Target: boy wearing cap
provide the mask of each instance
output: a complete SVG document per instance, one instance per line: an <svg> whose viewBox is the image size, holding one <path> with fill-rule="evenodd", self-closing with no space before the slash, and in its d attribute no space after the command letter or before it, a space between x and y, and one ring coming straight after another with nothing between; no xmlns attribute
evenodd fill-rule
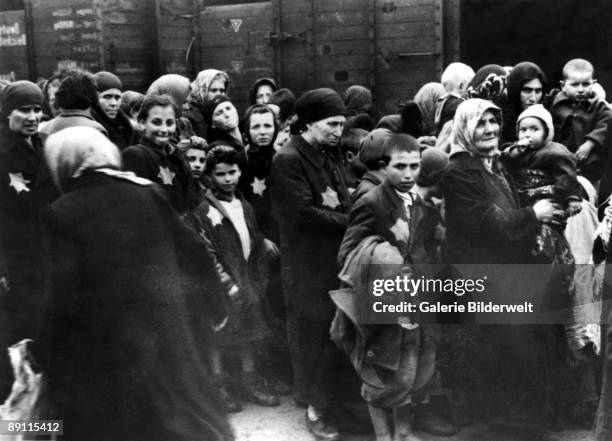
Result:
<svg viewBox="0 0 612 441"><path fill-rule="evenodd" d="M358 156L361 162L366 166L367 170L364 174L352 196L352 203L355 204L361 197L374 188L381 184L385 176L385 168L383 160L383 147L384 143L393 133L387 129L379 128L373 130L367 134L360 144Z"/></svg>
<svg viewBox="0 0 612 441"><path fill-rule="evenodd" d="M44 207L57 196L57 191L51 180L43 155L43 141L37 131L42 115L43 94L36 85L28 81L17 81L6 86L1 97L0 126L0 346L0 397L7 397L13 377L5 348L25 338L35 338L41 311L43 291L43 264L45 260L40 220Z"/></svg>
<svg viewBox="0 0 612 441"><path fill-rule="evenodd" d="M326 418L338 383L341 354L330 340L329 329L336 309L327 292L337 287L337 273L334 263L347 223L350 201L341 154L338 148L345 120L343 101L335 91L324 88L308 91L297 100L296 107L298 116L307 129L302 134L291 138L274 156L271 173L272 183L271 194L273 214L279 222L284 292L286 296L288 339L294 374L294 382L298 398L308 404L307 423L309 429L317 439L331 441L339 439L339 432Z"/></svg>

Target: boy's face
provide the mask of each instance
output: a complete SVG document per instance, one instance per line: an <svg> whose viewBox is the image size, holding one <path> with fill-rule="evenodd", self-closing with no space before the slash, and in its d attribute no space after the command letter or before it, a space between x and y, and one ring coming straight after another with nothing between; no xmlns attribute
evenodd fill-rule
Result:
<svg viewBox="0 0 612 441"><path fill-rule="evenodd" d="M543 145L546 138L546 130L543 123L540 119L533 117L527 117L520 121L518 129L518 140L526 140L529 142L528 147L532 149L540 148Z"/></svg>
<svg viewBox="0 0 612 441"><path fill-rule="evenodd" d="M594 81L592 77L593 73L589 71L575 70L571 70L567 72L565 80L561 82L563 92L571 99L578 101L585 101L591 98Z"/></svg>
<svg viewBox="0 0 612 441"><path fill-rule="evenodd" d="M228 196L233 196L241 174L238 164L217 163L212 173L211 178L212 182L216 189L221 193Z"/></svg>
<svg viewBox="0 0 612 441"><path fill-rule="evenodd" d="M415 151L409 153L401 151L403 152L393 152L391 155L390 160L385 169L388 180L395 189L400 192L408 192L415 184L419 174L421 162L420 152Z"/></svg>
<svg viewBox="0 0 612 441"><path fill-rule="evenodd" d="M192 176L197 179L201 177L203 173L205 165L206 158L206 154L203 150L197 149L188 149L186 155L190 165Z"/></svg>
<svg viewBox="0 0 612 441"><path fill-rule="evenodd" d="M542 99L543 91L543 87L541 82L539 78L535 78L525 83L521 86L520 97L522 110L524 110L528 107L532 105L540 103Z"/></svg>

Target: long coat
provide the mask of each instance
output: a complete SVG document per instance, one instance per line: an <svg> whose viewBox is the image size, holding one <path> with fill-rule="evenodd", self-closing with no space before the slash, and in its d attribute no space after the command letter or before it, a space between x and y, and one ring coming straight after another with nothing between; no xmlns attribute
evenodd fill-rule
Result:
<svg viewBox="0 0 612 441"><path fill-rule="evenodd" d="M335 307L327 292L338 287L336 256L347 224L350 198L340 157L314 148L301 136L294 136L274 157L272 165L272 206L274 214L279 223L282 262L283 284L287 307L289 343L293 363L297 390L304 400L318 407L325 408L331 399L331 391L336 383L335 375L340 353L329 340L329 328L335 312Z"/></svg>
<svg viewBox="0 0 612 441"><path fill-rule="evenodd" d="M57 197L58 193L52 181L43 157L43 140L37 135L31 136L31 144L23 137L9 130L3 123L0 127L0 276L8 279L10 291L6 292L0 287L0 400L4 398L10 387L12 377L5 348L23 338L33 338L39 325L44 279L43 265L45 251L43 229L40 217L44 206Z"/></svg>
<svg viewBox="0 0 612 441"><path fill-rule="evenodd" d="M268 258L263 236L259 230L253 209L248 202L239 196L242 205L251 243L249 258L245 259L240 238L225 208L212 193L208 192L204 200L194 211L195 223L200 234L206 241L209 250L215 259L216 268L225 290L224 294L228 292L234 284L239 288L238 299L231 310L228 323L215 339L219 344L238 346L248 344L265 338L269 333L262 314L262 300L268 277Z"/></svg>
<svg viewBox="0 0 612 441"><path fill-rule="evenodd" d="M443 176L442 184L446 205L446 234L449 259L451 264L472 263L526 263L529 249L539 229L540 225L531 207L520 208L518 197L510 175L502 168L506 181L487 171L479 160L471 156L465 151L452 156Z"/></svg>
<svg viewBox="0 0 612 441"><path fill-rule="evenodd" d="M64 440L228 440L233 439L214 388L209 383L207 374L195 347L191 324L192 313L218 324L224 317L223 300L215 295L221 290L212 259L198 235L181 221L171 207L166 194L155 185L144 186L98 172L87 172L72 182L66 194L50 206L46 218L52 241L53 280L36 353L48 378L52 415L64 421Z"/></svg>

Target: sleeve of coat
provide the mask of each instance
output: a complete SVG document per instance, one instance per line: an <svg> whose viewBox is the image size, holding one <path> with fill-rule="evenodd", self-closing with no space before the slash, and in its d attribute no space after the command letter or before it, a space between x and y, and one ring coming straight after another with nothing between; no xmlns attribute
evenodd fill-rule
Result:
<svg viewBox="0 0 612 441"><path fill-rule="evenodd" d="M583 193L582 188L577 179L577 168L575 158L565 147L559 146L559 148L554 150L550 155L546 162L552 165L552 173L555 178L555 184L558 189L565 199L581 200Z"/></svg>
<svg viewBox="0 0 612 441"><path fill-rule="evenodd" d="M309 231L319 231L324 230L338 232L344 232L349 217L345 214L324 209L315 205L310 184L307 180L305 174L297 157L281 153L274 156L272 167L272 178L273 182L272 195L272 204L277 220L281 222L288 220L296 225L300 230Z"/></svg>
<svg viewBox="0 0 612 441"><path fill-rule="evenodd" d="M530 207L514 209L503 209L489 201L487 196L483 191L481 183L477 182L471 174L464 170L456 169L449 169L443 179L444 194L447 202L447 215L451 214L448 209L451 205L454 207L452 215L462 220L464 230L475 237L479 236L492 241L491 243L519 243L532 236L538 229L540 224L535 215L534 210Z"/></svg>
<svg viewBox="0 0 612 441"><path fill-rule="evenodd" d="M612 121L612 112L603 101L598 101L595 105L595 112L593 130L586 134L585 138L590 140L597 144L599 149L607 149L609 141L608 136L609 125Z"/></svg>
<svg viewBox="0 0 612 441"><path fill-rule="evenodd" d="M362 197L353 207L349 216L349 223L340 246L337 261L339 268L343 268L342 267L346 258L351 252L365 238L376 233L374 226L375 224L375 216L373 211L366 202L366 198Z"/></svg>

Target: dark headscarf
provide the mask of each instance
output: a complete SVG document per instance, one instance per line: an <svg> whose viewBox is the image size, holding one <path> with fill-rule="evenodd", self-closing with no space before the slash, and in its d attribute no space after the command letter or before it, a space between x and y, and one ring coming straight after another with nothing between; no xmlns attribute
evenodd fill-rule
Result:
<svg viewBox="0 0 612 441"><path fill-rule="evenodd" d="M517 64L510 73L507 78L507 93L509 106L517 113L521 113L521 104L520 93L523 85L528 82L536 78L541 81L543 89L543 96L545 95L548 84L546 76L540 67L534 63L526 61Z"/></svg>
<svg viewBox="0 0 612 441"><path fill-rule="evenodd" d="M267 85L271 87L273 93L278 90L278 86L273 78L261 78L257 80L252 86L249 91L249 101L251 105L256 104L256 98L258 89L263 85Z"/></svg>

